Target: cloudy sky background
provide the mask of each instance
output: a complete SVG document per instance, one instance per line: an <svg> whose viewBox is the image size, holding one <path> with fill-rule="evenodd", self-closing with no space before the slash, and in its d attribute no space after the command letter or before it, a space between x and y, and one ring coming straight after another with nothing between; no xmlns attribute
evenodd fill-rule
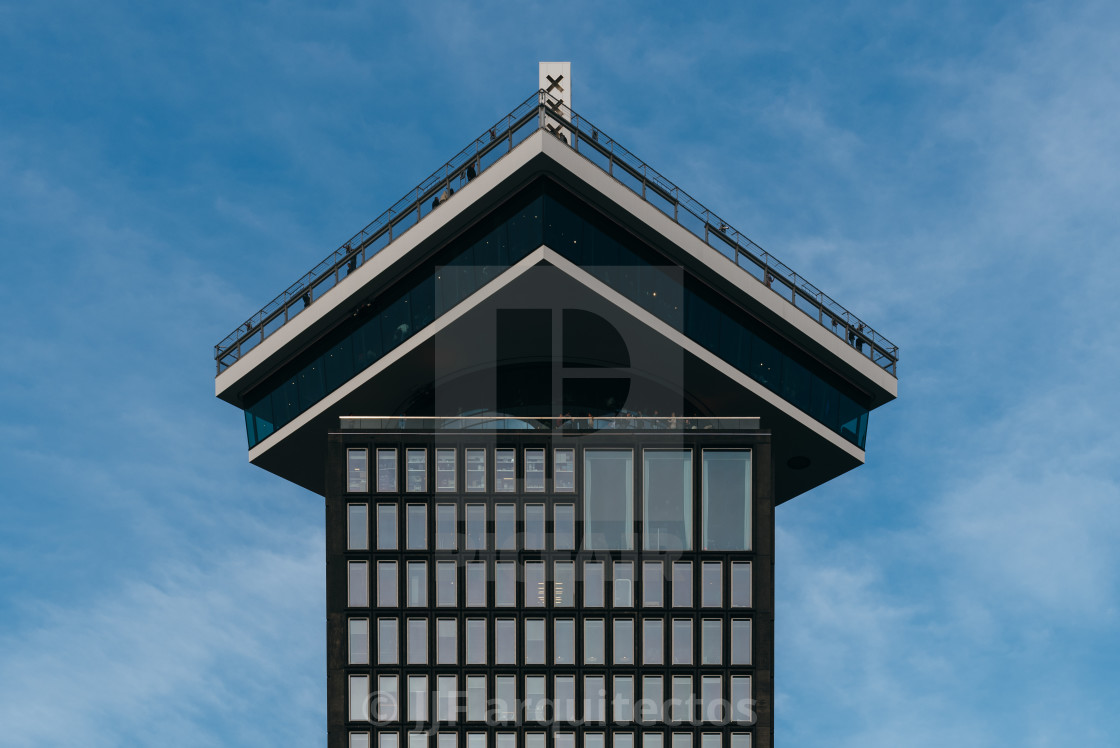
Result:
<svg viewBox="0 0 1120 748"><path fill-rule="evenodd" d="M409 5L281 2L170 4L0 1L0 726L0 746L203 746L326 745L322 500L248 464L241 413L213 397L213 344L533 91L538 60L573 60L575 109L901 346L900 399L871 416L867 465L778 510L777 739L782 746L1113 746L1120 731L1120 495L1119 372L1120 6L1110 2L554 3L419 2Z"/></svg>

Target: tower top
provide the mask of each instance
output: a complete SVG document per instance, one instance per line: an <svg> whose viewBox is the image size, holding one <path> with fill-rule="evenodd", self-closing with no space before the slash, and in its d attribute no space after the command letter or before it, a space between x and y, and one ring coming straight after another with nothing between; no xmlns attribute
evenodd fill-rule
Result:
<svg viewBox="0 0 1120 748"><path fill-rule="evenodd" d="M543 62L539 63L539 89L543 90L553 100L569 109L573 108L571 92L571 62Z"/></svg>

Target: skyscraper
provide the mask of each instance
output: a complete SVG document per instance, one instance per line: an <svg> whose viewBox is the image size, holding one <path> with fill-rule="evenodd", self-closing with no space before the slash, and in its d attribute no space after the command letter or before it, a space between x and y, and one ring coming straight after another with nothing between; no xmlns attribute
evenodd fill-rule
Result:
<svg viewBox="0 0 1120 748"><path fill-rule="evenodd" d="M573 111L567 63L541 63L541 88L215 347L218 396L244 409L251 462L325 497L327 550L328 745L387 748L523 748L757 748L773 745L774 507L864 462L868 412L897 396L897 347Z"/></svg>

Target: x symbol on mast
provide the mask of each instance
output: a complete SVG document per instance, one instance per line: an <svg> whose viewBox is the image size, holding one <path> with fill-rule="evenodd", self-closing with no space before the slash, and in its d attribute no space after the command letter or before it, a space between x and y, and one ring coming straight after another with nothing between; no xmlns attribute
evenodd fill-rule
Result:
<svg viewBox="0 0 1120 748"><path fill-rule="evenodd" d="M546 93L550 93L555 88L562 92L565 90L560 84L564 77L561 73L555 80L550 74L545 76L550 84L546 90Z"/></svg>

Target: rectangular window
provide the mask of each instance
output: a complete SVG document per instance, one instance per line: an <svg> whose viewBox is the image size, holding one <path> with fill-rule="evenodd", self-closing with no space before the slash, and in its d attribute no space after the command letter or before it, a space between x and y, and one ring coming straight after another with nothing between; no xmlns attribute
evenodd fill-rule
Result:
<svg viewBox="0 0 1120 748"><path fill-rule="evenodd" d="M350 733L349 738L349 748L370 748L370 737L368 733Z"/></svg>
<svg viewBox="0 0 1120 748"><path fill-rule="evenodd" d="M437 734L437 748L457 748L457 733L441 732Z"/></svg>
<svg viewBox="0 0 1120 748"><path fill-rule="evenodd" d="M516 599L517 567L515 562L495 562L495 607L511 607L516 606Z"/></svg>
<svg viewBox="0 0 1120 748"><path fill-rule="evenodd" d="M558 550L570 550L575 549L575 510L573 504L556 504L554 508L554 548Z"/></svg>
<svg viewBox="0 0 1120 748"><path fill-rule="evenodd" d="M467 504L466 509L466 548L472 550L486 550L486 508L484 504Z"/></svg>
<svg viewBox="0 0 1120 748"><path fill-rule="evenodd" d="M397 515L397 506L392 504L378 504L377 509L377 548L383 550L396 550L398 546Z"/></svg>
<svg viewBox="0 0 1120 748"><path fill-rule="evenodd" d="M456 450L452 448L437 448L435 452L436 458L436 492L455 492L457 488Z"/></svg>
<svg viewBox="0 0 1120 748"><path fill-rule="evenodd" d="M486 607L487 603L486 584L486 562L467 562L466 567L466 607Z"/></svg>
<svg viewBox="0 0 1120 748"><path fill-rule="evenodd" d="M655 733L647 732L642 734L642 748L663 748L663 735L660 733Z"/></svg>
<svg viewBox="0 0 1120 748"><path fill-rule="evenodd" d="M369 548L368 527L368 508L366 504L349 504L348 509L348 528L347 549L352 550L365 550Z"/></svg>
<svg viewBox="0 0 1120 748"><path fill-rule="evenodd" d="M701 748L722 748L722 733L704 733L701 737Z"/></svg>
<svg viewBox="0 0 1120 748"><path fill-rule="evenodd" d="M543 721L547 719L546 709L545 676L525 676L525 715L527 720L538 721ZM531 734L526 736L526 744L528 748Z"/></svg>
<svg viewBox="0 0 1120 748"><path fill-rule="evenodd" d="M429 744L429 737L427 733L423 732L409 732L407 742L408 748L428 748Z"/></svg>
<svg viewBox="0 0 1120 748"><path fill-rule="evenodd" d="M409 676L407 680L408 686L408 720L415 722L426 722L428 718L428 688L426 676Z"/></svg>
<svg viewBox="0 0 1120 748"><path fill-rule="evenodd" d="M673 562L672 567L672 607L692 607L693 598L692 591L692 562Z"/></svg>
<svg viewBox="0 0 1120 748"><path fill-rule="evenodd" d="M664 663L664 621L660 619L642 619L643 651L643 664L650 665L656 664L660 665Z"/></svg>
<svg viewBox="0 0 1120 748"><path fill-rule="evenodd" d="M606 698L605 677L600 675L585 676L584 689L584 706L583 717L585 721L598 723L606 721Z"/></svg>
<svg viewBox="0 0 1120 748"><path fill-rule="evenodd" d="M630 665L634 664L634 621L630 619L613 619L613 664Z"/></svg>
<svg viewBox="0 0 1120 748"><path fill-rule="evenodd" d="M466 622L466 637L465 641L466 661L467 665L481 664L488 664L487 629L487 623L485 619L469 618Z"/></svg>
<svg viewBox="0 0 1120 748"><path fill-rule="evenodd" d="M731 721L752 723L754 719L753 703L751 692L751 681L750 676L731 676Z"/></svg>
<svg viewBox="0 0 1120 748"><path fill-rule="evenodd" d="M427 493L427 449L411 449L406 449L407 475L406 491L412 493Z"/></svg>
<svg viewBox="0 0 1120 748"><path fill-rule="evenodd" d="M751 595L752 580L751 566L749 562L737 562L732 564L731 583L731 607L751 607L752 593Z"/></svg>
<svg viewBox="0 0 1120 748"><path fill-rule="evenodd" d="M575 720L575 709L576 705L575 692L575 677L569 676L555 676L555 694L554 707L556 720L570 722Z"/></svg>
<svg viewBox="0 0 1120 748"><path fill-rule="evenodd" d="M545 492L545 449L525 449L525 492Z"/></svg>
<svg viewBox="0 0 1120 748"><path fill-rule="evenodd" d="M554 449L554 491L560 493L566 493L575 492L575 454L574 449Z"/></svg>
<svg viewBox="0 0 1120 748"><path fill-rule="evenodd" d="M501 665L518 665L517 648L517 623L515 619L496 619L495 624L495 663ZM540 659L543 661L543 654Z"/></svg>
<svg viewBox="0 0 1120 748"><path fill-rule="evenodd" d="M378 664L399 664L399 624L398 619L390 618L388 619L378 619Z"/></svg>
<svg viewBox="0 0 1120 748"><path fill-rule="evenodd" d="M487 748L487 735L484 733L468 733L466 744L467 748Z"/></svg>
<svg viewBox="0 0 1120 748"><path fill-rule="evenodd" d="M750 665L752 657L751 624L751 619L733 619L731 623L731 665Z"/></svg>
<svg viewBox="0 0 1120 748"><path fill-rule="evenodd" d="M672 665L693 665L693 621L689 619L673 619L672 624Z"/></svg>
<svg viewBox="0 0 1120 748"><path fill-rule="evenodd" d="M566 665L575 665L575 621L571 619L555 619L554 624L554 635L553 640L555 664Z"/></svg>
<svg viewBox="0 0 1120 748"><path fill-rule="evenodd" d="M605 664L605 623L603 619L585 619L583 644L584 650L584 663L600 665Z"/></svg>
<svg viewBox="0 0 1120 748"><path fill-rule="evenodd" d="M633 721L635 700L634 691L634 680L632 676L615 676L613 684L613 709L615 722L627 723Z"/></svg>
<svg viewBox="0 0 1120 748"><path fill-rule="evenodd" d="M750 733L732 733L730 740L730 744L731 748L751 748L751 737Z"/></svg>
<svg viewBox="0 0 1120 748"><path fill-rule="evenodd" d="M704 562L701 566L701 587L701 606L721 608L723 604L722 585L722 562Z"/></svg>
<svg viewBox="0 0 1120 748"><path fill-rule="evenodd" d="M465 487L467 493L482 493L486 491L486 450L482 448L467 448L465 452Z"/></svg>
<svg viewBox="0 0 1120 748"><path fill-rule="evenodd" d="M703 619L702 622L701 665L722 665L723 644L722 639L722 619Z"/></svg>
<svg viewBox="0 0 1120 748"><path fill-rule="evenodd" d="M647 450L643 452L644 466L644 548L651 550L690 550L692 546L692 454L691 450Z"/></svg>
<svg viewBox="0 0 1120 748"><path fill-rule="evenodd" d="M664 577L662 561L645 561L643 565L642 594L644 607L663 607L664 603L663 591Z"/></svg>
<svg viewBox="0 0 1120 748"><path fill-rule="evenodd" d="M458 694L457 675L438 675L436 679L436 692L435 697L437 722L453 723L457 720L458 704Z"/></svg>
<svg viewBox="0 0 1120 748"><path fill-rule="evenodd" d="M406 664L428 664L428 619L408 619L406 626L407 651Z"/></svg>
<svg viewBox="0 0 1120 748"><path fill-rule="evenodd" d="M397 676L387 676L383 675L378 677L378 690L380 697L375 703L378 711L377 718L379 722L394 722L399 720L399 681Z"/></svg>
<svg viewBox="0 0 1120 748"><path fill-rule="evenodd" d="M721 676L703 676L701 687L701 721L705 722L722 723L724 718L723 712L722 681Z"/></svg>
<svg viewBox="0 0 1120 748"><path fill-rule="evenodd" d="M676 722L691 722L692 700L692 676L673 676L672 680L671 721Z"/></svg>
<svg viewBox="0 0 1120 748"><path fill-rule="evenodd" d="M377 488L378 492L396 493L397 489L397 449L376 449L377 463Z"/></svg>
<svg viewBox="0 0 1120 748"><path fill-rule="evenodd" d="M393 608L398 606L398 593L397 589L398 579L397 561L378 561L377 566L377 602L379 607L386 607Z"/></svg>
<svg viewBox="0 0 1120 748"><path fill-rule="evenodd" d="M378 748L399 748L399 737L397 733L393 732L380 732L378 735Z"/></svg>
<svg viewBox="0 0 1120 748"><path fill-rule="evenodd" d="M642 678L641 720L646 723L663 721L663 708L664 697L662 676L646 676Z"/></svg>
<svg viewBox="0 0 1120 748"><path fill-rule="evenodd" d="M347 492L368 492L368 453L366 449L347 449Z"/></svg>
<svg viewBox="0 0 1120 748"><path fill-rule="evenodd" d="M751 452L747 450L704 450L702 476L703 550L751 550Z"/></svg>
<svg viewBox="0 0 1120 748"><path fill-rule="evenodd" d="M348 619L348 633L349 653L348 664L369 664L369 619Z"/></svg>
<svg viewBox="0 0 1120 748"><path fill-rule="evenodd" d="M612 587L613 607L634 607L634 564L630 562L614 562L612 570L613 574Z"/></svg>
<svg viewBox="0 0 1120 748"><path fill-rule="evenodd" d="M516 550L517 546L516 515L516 504L498 504L495 508L495 549L500 550Z"/></svg>
<svg viewBox="0 0 1120 748"><path fill-rule="evenodd" d="M617 549L628 550L633 548L633 453L629 450L586 449L584 453L584 547L588 549Z"/></svg>
<svg viewBox="0 0 1120 748"><path fill-rule="evenodd" d="M605 570L603 562L585 562L584 567L583 589L584 593L584 606L592 608L603 607L604 603Z"/></svg>
<svg viewBox="0 0 1120 748"><path fill-rule="evenodd" d="M606 748L605 735L602 733L584 733L583 748Z"/></svg>
<svg viewBox="0 0 1120 748"><path fill-rule="evenodd" d="M411 550L422 550L427 548L427 504L409 504L406 508L406 549Z"/></svg>
<svg viewBox="0 0 1120 748"><path fill-rule="evenodd" d="M508 732L506 733L498 733L496 736L495 748L517 748L517 737L516 733Z"/></svg>
<svg viewBox="0 0 1120 748"><path fill-rule="evenodd" d="M500 675L495 677L495 692L494 715L497 722L512 722L516 717L517 696L516 689L516 677L511 675ZM498 746L503 742L499 738Z"/></svg>
<svg viewBox="0 0 1120 748"><path fill-rule="evenodd" d="M454 607L458 606L457 589L457 570L454 562L448 561L441 561L436 563L436 607Z"/></svg>
<svg viewBox="0 0 1120 748"><path fill-rule="evenodd" d="M692 748L693 740L691 733L678 732L672 734L671 744L671 748Z"/></svg>
<svg viewBox="0 0 1120 748"><path fill-rule="evenodd" d="M437 619L436 636L436 664L457 665L457 621L453 619Z"/></svg>
<svg viewBox="0 0 1120 748"><path fill-rule="evenodd" d="M555 580L554 585L554 607L573 607L575 595L575 567L574 562L566 561L557 561L554 565Z"/></svg>
<svg viewBox="0 0 1120 748"><path fill-rule="evenodd" d="M525 647L524 660L526 664L542 664L546 663L545 654L545 621L541 619L526 619L524 623L525 633Z"/></svg>
<svg viewBox="0 0 1120 748"><path fill-rule="evenodd" d="M466 681L467 721L480 722L485 721L486 703L486 677L481 675L467 675Z"/></svg>
<svg viewBox="0 0 1120 748"><path fill-rule="evenodd" d="M553 746L555 748L576 748L575 741L575 737L574 733L554 733Z"/></svg>
<svg viewBox="0 0 1120 748"><path fill-rule="evenodd" d="M364 561L351 561L347 563L348 579L348 595L347 599L349 607L368 607L369 603L368 578L368 563Z"/></svg>
<svg viewBox="0 0 1120 748"><path fill-rule="evenodd" d="M545 546L545 507L541 504L527 504L524 509L525 517L523 542L525 550L543 550Z"/></svg>
<svg viewBox="0 0 1120 748"><path fill-rule="evenodd" d="M495 449L495 493L512 493L516 491L516 449Z"/></svg>
<svg viewBox="0 0 1120 748"><path fill-rule="evenodd" d="M454 550L457 546L456 506L452 504L437 504L435 509L436 523L436 550Z"/></svg>
<svg viewBox="0 0 1120 748"><path fill-rule="evenodd" d="M406 563L406 607L428 607L427 561L411 561Z"/></svg>
<svg viewBox="0 0 1120 748"><path fill-rule="evenodd" d="M545 567L543 562L524 562L524 582L525 586L524 607L545 607L547 598L545 576Z"/></svg>
<svg viewBox="0 0 1120 748"><path fill-rule="evenodd" d="M370 693L370 680L368 675L349 675L349 684L350 697L349 706L349 721L366 721L370 718L367 711Z"/></svg>
<svg viewBox="0 0 1120 748"><path fill-rule="evenodd" d="M631 733L614 733L612 736L612 748L634 748L634 735Z"/></svg>

